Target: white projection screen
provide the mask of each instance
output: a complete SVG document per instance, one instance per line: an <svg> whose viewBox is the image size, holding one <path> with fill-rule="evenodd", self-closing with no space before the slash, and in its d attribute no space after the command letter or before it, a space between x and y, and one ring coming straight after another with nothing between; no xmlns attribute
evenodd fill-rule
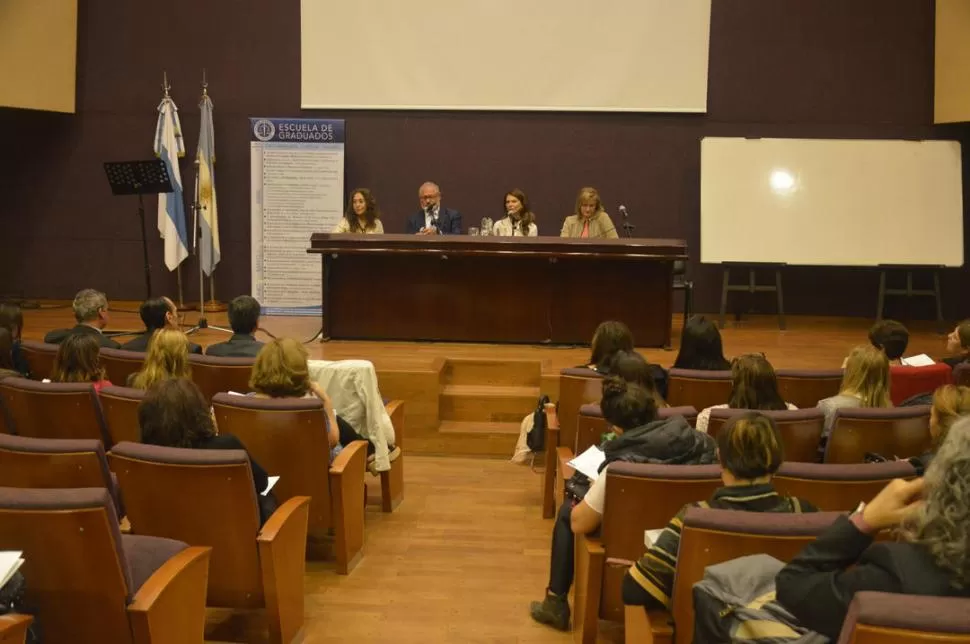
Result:
<svg viewBox="0 0 970 644"><path fill-rule="evenodd" d="M301 0L301 102L303 108L619 111L706 112L711 0L464 0Z"/></svg>
<svg viewBox="0 0 970 644"><path fill-rule="evenodd" d="M960 143L951 141L769 139L705 138L701 144L701 259L703 263L739 262L805 265L860 266L897 265L962 266L964 262L963 210Z"/></svg>

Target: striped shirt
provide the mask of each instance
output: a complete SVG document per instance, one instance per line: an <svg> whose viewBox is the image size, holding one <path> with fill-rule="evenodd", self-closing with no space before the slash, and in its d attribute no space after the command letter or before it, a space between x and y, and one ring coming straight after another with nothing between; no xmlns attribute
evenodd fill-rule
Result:
<svg viewBox="0 0 970 644"><path fill-rule="evenodd" d="M778 494L770 483L722 487L716 490L709 501L692 503L682 508L666 527L656 541L638 561L629 569L624 585L624 602L643 605L653 608L669 608L670 604L683 519L689 507L699 507L756 512L774 512L793 513L814 512L818 509L806 501L793 497L785 497Z"/></svg>

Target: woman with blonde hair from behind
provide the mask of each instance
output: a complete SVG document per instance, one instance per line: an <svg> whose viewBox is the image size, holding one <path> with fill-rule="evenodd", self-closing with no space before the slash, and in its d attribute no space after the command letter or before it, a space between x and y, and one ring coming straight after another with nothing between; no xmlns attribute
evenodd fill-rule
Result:
<svg viewBox="0 0 970 644"><path fill-rule="evenodd" d="M130 377L129 382L131 387L147 390L159 381L169 378L191 378L191 370L189 360L189 344L187 336L181 330L164 328L156 331L149 340L146 356L141 370Z"/></svg>
<svg viewBox="0 0 970 644"><path fill-rule="evenodd" d="M889 360L883 351L872 346L857 346L850 353L846 360L842 382L838 395L820 400L817 406L826 415L823 433L823 441L831 432L837 410L841 408L857 408L892 407L890 396L890 377Z"/></svg>
<svg viewBox="0 0 970 644"><path fill-rule="evenodd" d="M574 214L567 216L563 224L560 236L572 238L619 238L613 223L603 207L598 191L591 187L583 187L577 197Z"/></svg>

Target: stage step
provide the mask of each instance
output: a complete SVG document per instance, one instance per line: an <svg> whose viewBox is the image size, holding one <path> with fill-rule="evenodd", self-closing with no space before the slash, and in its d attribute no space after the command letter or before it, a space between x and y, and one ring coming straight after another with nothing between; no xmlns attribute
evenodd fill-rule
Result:
<svg viewBox="0 0 970 644"><path fill-rule="evenodd" d="M517 422L489 422L467 421L442 421L439 427L439 432L447 434L501 435L512 435L517 437L519 433L521 421Z"/></svg>
<svg viewBox="0 0 970 644"><path fill-rule="evenodd" d="M449 358L445 362L441 375L441 385L475 385L484 386L539 387L543 364L536 360L500 360Z"/></svg>
<svg viewBox="0 0 970 644"><path fill-rule="evenodd" d="M439 398L439 417L441 421L462 421L510 423L519 423L525 415L534 410L540 391L539 386L493 386L471 385L446 385L441 388Z"/></svg>

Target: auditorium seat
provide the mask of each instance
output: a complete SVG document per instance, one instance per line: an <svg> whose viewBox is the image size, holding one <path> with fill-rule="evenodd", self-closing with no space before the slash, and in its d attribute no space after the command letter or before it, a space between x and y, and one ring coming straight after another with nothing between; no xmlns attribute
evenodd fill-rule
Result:
<svg viewBox="0 0 970 644"><path fill-rule="evenodd" d="M206 606L249 610L265 608L271 643L290 642L303 626L305 553L309 497L295 497L285 500L261 528L248 455L242 450L207 450L163 447L125 442L115 446L108 458L119 478L133 532L181 540L190 544L205 544L212 547Z"/></svg>
<svg viewBox="0 0 970 644"><path fill-rule="evenodd" d="M0 487L49 489L54 488L107 488L111 494L118 516L125 515L116 478L109 470L103 445L100 440L86 439L49 439L7 435L0 435Z"/></svg>
<svg viewBox="0 0 970 644"><path fill-rule="evenodd" d="M832 464L784 462L773 478L773 484L779 493L807 500L823 511L851 511L856 509L860 502L868 502L892 480L898 478L908 479L916 476L915 468L906 460L876 463Z"/></svg>
<svg viewBox="0 0 970 644"><path fill-rule="evenodd" d="M129 351L102 347L100 351L100 361L106 373L106 379L117 386L125 386L130 375L141 370L146 354L142 352Z"/></svg>
<svg viewBox="0 0 970 644"><path fill-rule="evenodd" d="M311 543L311 554L316 556L319 547L327 542L332 529L338 573L347 574L360 560L364 538L364 485L367 445L366 441L356 441L343 449L331 465L327 465L330 450L322 401L315 398L301 399L286 398L270 399L217 394L212 402L218 428L240 439L253 459L271 475L277 475L281 478L272 492L280 502L302 495L310 498L308 535Z"/></svg>
<svg viewBox="0 0 970 644"><path fill-rule="evenodd" d="M965 362L958 365L953 369L953 377L954 383L960 386L970 386L970 362Z"/></svg>
<svg viewBox="0 0 970 644"><path fill-rule="evenodd" d="M21 349L27 361L32 378L39 380L44 379L49 379L53 371L54 360L59 349L59 345L30 340L21 340Z"/></svg>
<svg viewBox="0 0 970 644"><path fill-rule="evenodd" d="M8 613L0 616L0 644L26 644L27 630L31 625L33 621L33 617L29 615L14 613Z"/></svg>
<svg viewBox="0 0 970 644"><path fill-rule="evenodd" d="M12 377L0 380L0 399L6 411L11 430L19 435L42 438L82 438L102 440L110 446L110 440L105 427L102 411L92 383L46 383L20 378Z"/></svg>
<svg viewBox="0 0 970 644"><path fill-rule="evenodd" d="M728 403L732 387L732 376L730 370L716 371L693 370L672 368L668 373L668 392L667 401L672 407L683 406L692 406L698 410L717 405Z"/></svg>
<svg viewBox="0 0 970 644"><path fill-rule="evenodd" d="M219 357L196 354L190 354L189 359L192 371L192 379L202 392L206 399L210 401L216 393L233 391L240 393L250 392L249 383L252 368L255 358L231 357Z"/></svg>
<svg viewBox="0 0 970 644"><path fill-rule="evenodd" d="M598 619L618 622L623 621L622 580L630 564L617 564L615 560L634 561L645 552L645 530L663 529L682 507L689 503L707 499L721 483L720 467L716 465L657 465L617 462L610 464L607 473L604 513L599 536L577 535L575 548L576 556L573 621L576 639L582 642L596 642Z"/></svg>
<svg viewBox="0 0 970 644"><path fill-rule="evenodd" d="M189 547L178 541L141 536L121 535L111 499L105 490L92 488L47 490L0 488L0 550L23 550L25 562L21 569L27 582L24 604L35 609L45 644L74 644L80 642L109 642L113 644L168 644L174 642L201 642L204 634L206 585L211 547Z"/></svg>
<svg viewBox="0 0 970 644"><path fill-rule="evenodd" d="M840 644L970 644L970 598L920 596L868 591L862 591L854 595L839 638Z"/></svg>
<svg viewBox="0 0 970 644"><path fill-rule="evenodd" d="M840 389L843 375L843 370L776 369L776 375L779 391L783 399L801 409L815 407L820 400L837 395Z"/></svg>
<svg viewBox="0 0 970 644"><path fill-rule="evenodd" d="M600 437L608 430L608 424L603 417L599 404L586 404L581 407L577 427L576 454L581 454L591 446L600 444ZM683 416L692 427L695 425L698 413L694 407L667 407L658 409L658 419L666 419L676 416Z"/></svg>
<svg viewBox="0 0 970 644"><path fill-rule="evenodd" d="M552 407L557 418L555 429L552 429L547 413L547 424L545 440L545 468L541 479L542 491L542 518L551 518L555 512L555 482L557 474L557 447L567 447L574 453L580 406L587 403L598 402L602 396L602 376L593 370L582 368L569 368L560 370L559 387L559 400L556 406Z"/></svg>
<svg viewBox="0 0 970 644"><path fill-rule="evenodd" d="M918 395L932 393L939 387L953 382L953 369L945 363L937 363L932 365L920 367L906 366L893 366L890 370L890 396L893 404L898 405L910 398Z"/></svg>
<svg viewBox="0 0 970 644"><path fill-rule="evenodd" d="M689 644L693 637L694 615L692 593L693 585L702 579L705 569L709 566L751 554L766 554L783 561L789 561L833 523L840 513L828 512L800 514L761 513L701 508L689 508L684 519L672 595L672 612L657 610L648 611L654 644Z"/></svg>
<svg viewBox="0 0 970 644"><path fill-rule="evenodd" d="M813 406L807 409L789 410L764 410L759 412L775 419L784 447L784 457L786 461L815 463L819 460L818 448L824 428L824 413ZM714 438L731 417L751 411L739 409L720 408L711 410L707 432Z"/></svg>
<svg viewBox="0 0 970 644"><path fill-rule="evenodd" d="M123 441L140 442L140 426L138 416L138 407L146 394L145 390L119 386L104 387L98 392L98 396L106 426L112 445Z"/></svg>
<svg viewBox="0 0 970 644"><path fill-rule="evenodd" d="M929 430L930 406L913 406L897 408L844 408L837 410L832 431L827 441L824 457L824 463L862 463L867 452L875 453L887 458L908 458L921 455L932 445Z"/></svg>

